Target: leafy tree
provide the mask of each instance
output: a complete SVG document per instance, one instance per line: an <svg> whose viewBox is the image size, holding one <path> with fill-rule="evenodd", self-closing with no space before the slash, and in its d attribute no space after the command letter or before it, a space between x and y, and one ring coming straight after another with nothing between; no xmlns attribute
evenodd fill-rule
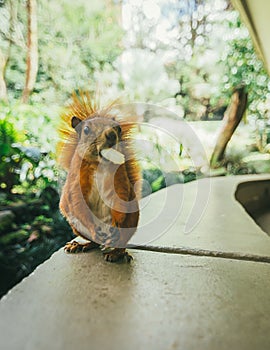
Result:
<svg viewBox="0 0 270 350"><path fill-rule="evenodd" d="M7 101L8 97L7 90L12 89L16 90L20 82L21 75L16 74L18 68L23 71L23 67L21 65L17 65L17 57L25 47L25 43L23 33L23 27L20 16L22 14L21 7L22 6L21 1L15 2L11 0L3 1L0 6L0 79L0 99ZM14 75L14 84L9 73L14 70L16 66L16 72ZM22 59L19 63L23 61Z"/></svg>
<svg viewBox="0 0 270 350"><path fill-rule="evenodd" d="M48 2L44 0L40 2L39 20L40 26L40 64L34 99L51 100L56 100L62 103L73 90L80 88L84 88L90 90L96 90L97 84L94 72L103 71L107 65L111 66L122 50L121 45L122 31L118 21L119 9L107 1L92 1L90 6L87 2L80 0L75 2L61 0L57 2Z"/></svg>
<svg viewBox="0 0 270 350"><path fill-rule="evenodd" d="M227 32L231 34L227 36L225 48L221 57L221 61L223 62L225 68L221 86L222 88L221 93L228 94L232 87L242 84L246 85L249 95L249 111L251 116L253 115L259 118L264 118L265 112L262 105L270 98L270 80L261 60L257 56L248 32L245 26L241 22L239 16L236 12L233 12L227 22L225 23Z"/></svg>
<svg viewBox="0 0 270 350"><path fill-rule="evenodd" d="M62 104L74 89L83 88L90 90L95 90L97 85L94 72L103 71L107 66L111 66L122 51L121 41L123 32L120 25L120 8L111 1L92 1L90 6L88 2L81 0L74 2L70 0L62 0L55 2L40 0L37 4L37 19L39 31L39 39L38 43L39 59L37 78L31 98L32 102L56 102ZM25 2L21 0L17 2L6 0L0 8L0 64L0 87L0 92L5 97L5 84L11 98L19 99L25 85L27 66L26 58L27 48L27 10ZM28 82L35 80L28 78Z"/></svg>

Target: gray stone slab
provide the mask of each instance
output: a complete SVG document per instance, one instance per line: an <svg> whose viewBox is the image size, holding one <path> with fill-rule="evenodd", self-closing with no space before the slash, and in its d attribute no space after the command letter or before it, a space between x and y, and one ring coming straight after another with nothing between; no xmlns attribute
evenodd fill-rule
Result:
<svg viewBox="0 0 270 350"><path fill-rule="evenodd" d="M144 349L227 350L256 349L265 350L270 348L269 326L270 322L270 300L269 296L270 284L270 264L235 261L225 259L187 256L152 252L132 251L134 258L131 264L115 264L105 263L99 251L75 255L69 255L60 250L48 261L37 268L35 272L14 288L0 302L0 329L1 349L6 350L70 350L75 348L79 350L113 349Z"/></svg>
<svg viewBox="0 0 270 350"><path fill-rule="evenodd" d="M129 243L149 246L170 247L185 247L243 254L253 254L263 256L270 256L270 238L255 222L247 213L243 207L235 198L235 192L238 184L247 181L270 179L269 175L257 176L235 176L204 179L181 185L174 185L153 194L143 199L141 203L142 208L139 228L136 234Z"/></svg>

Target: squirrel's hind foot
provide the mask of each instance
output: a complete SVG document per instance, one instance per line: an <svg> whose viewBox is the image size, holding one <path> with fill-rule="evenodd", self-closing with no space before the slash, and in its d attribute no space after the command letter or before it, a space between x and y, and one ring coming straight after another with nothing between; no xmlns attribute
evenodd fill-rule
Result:
<svg viewBox="0 0 270 350"><path fill-rule="evenodd" d="M86 243L80 243L76 241L72 241L65 244L64 251L68 253L72 253L85 252L99 247L99 244L98 244L94 242L90 241Z"/></svg>
<svg viewBox="0 0 270 350"><path fill-rule="evenodd" d="M126 250L125 248L115 248L108 252L103 252L105 261L112 262L116 262L124 259L129 263L133 258Z"/></svg>

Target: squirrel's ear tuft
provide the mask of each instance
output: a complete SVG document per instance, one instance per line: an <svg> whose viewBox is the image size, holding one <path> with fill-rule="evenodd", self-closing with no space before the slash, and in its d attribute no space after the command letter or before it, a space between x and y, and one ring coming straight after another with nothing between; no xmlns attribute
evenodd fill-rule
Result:
<svg viewBox="0 0 270 350"><path fill-rule="evenodd" d="M76 131L77 132L80 134L81 132L81 128L82 128L81 124L82 120L75 116L73 116L71 120L71 125Z"/></svg>

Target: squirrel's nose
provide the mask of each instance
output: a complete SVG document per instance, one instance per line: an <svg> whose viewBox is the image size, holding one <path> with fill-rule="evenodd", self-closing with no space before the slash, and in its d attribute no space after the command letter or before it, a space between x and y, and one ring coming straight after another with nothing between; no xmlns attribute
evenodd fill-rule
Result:
<svg viewBox="0 0 270 350"><path fill-rule="evenodd" d="M110 144L110 145L114 145L116 141L116 137L117 137L115 132L111 130L112 131L108 131L105 135L107 140Z"/></svg>

